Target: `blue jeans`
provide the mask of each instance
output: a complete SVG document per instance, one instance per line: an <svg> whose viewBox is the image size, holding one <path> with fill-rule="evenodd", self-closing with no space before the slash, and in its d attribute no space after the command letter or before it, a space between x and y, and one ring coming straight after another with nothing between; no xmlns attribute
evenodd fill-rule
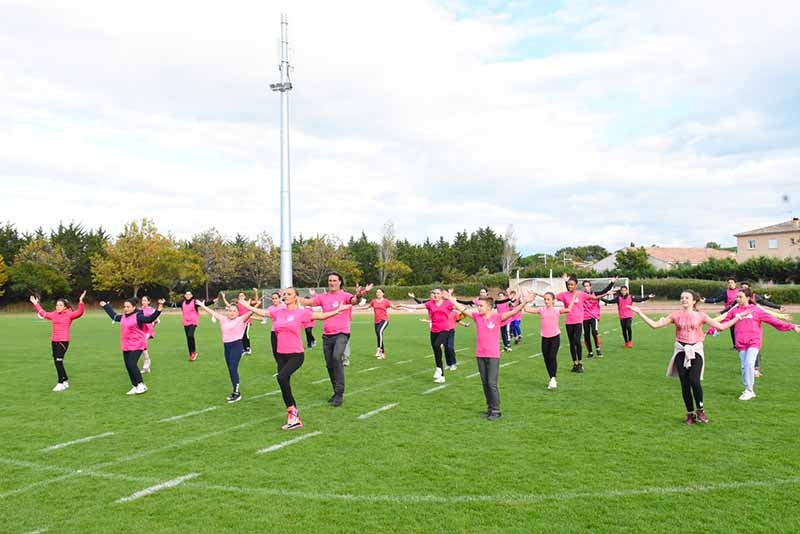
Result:
<svg viewBox="0 0 800 534"><path fill-rule="evenodd" d="M224 354L230 377L234 391L238 391L239 381L238 367L244 350L242 340L238 340L224 343Z"/></svg>

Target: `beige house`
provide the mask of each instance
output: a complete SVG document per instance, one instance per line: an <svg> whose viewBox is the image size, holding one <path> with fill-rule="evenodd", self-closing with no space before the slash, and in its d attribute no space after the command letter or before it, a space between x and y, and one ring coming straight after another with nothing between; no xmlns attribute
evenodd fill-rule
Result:
<svg viewBox="0 0 800 534"><path fill-rule="evenodd" d="M793 219L775 225L736 234L737 242L737 256L740 262L753 257L764 256L783 258L787 258L800 256L800 217L794 217Z"/></svg>
<svg viewBox="0 0 800 534"><path fill-rule="evenodd" d="M711 258L720 260L725 259L731 259L738 260L737 255L732 252L708 248L687 248L665 247L644 247L647 254L648 263L656 269L667 270L679 265L687 263L693 265L699 264ZM597 271L606 271L616 268L616 252L590 266Z"/></svg>

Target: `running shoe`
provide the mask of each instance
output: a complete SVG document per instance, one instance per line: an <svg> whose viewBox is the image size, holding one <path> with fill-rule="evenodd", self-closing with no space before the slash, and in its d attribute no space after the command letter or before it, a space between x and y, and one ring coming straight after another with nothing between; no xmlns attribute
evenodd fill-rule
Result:
<svg viewBox="0 0 800 534"><path fill-rule="evenodd" d="M137 386L134 386L125 394L130 395L135 395L137 392Z"/></svg>
<svg viewBox="0 0 800 534"><path fill-rule="evenodd" d="M740 396L739 395L739 400L745 401L750 400L756 397L756 394L751 390L747 389L746 388Z"/></svg>
<svg viewBox="0 0 800 534"><path fill-rule="evenodd" d="M143 367L141 371L142 374L146 374L151 372L151 371L150 367Z"/></svg>
<svg viewBox="0 0 800 534"><path fill-rule="evenodd" d="M192 352L189 356L189 361L194 361L197 359L198 355L198 353L196 352Z"/></svg>
<svg viewBox="0 0 800 534"><path fill-rule="evenodd" d="M135 394L142 394L146 392L147 392L148 388L147 387L144 383L139 383L135 388Z"/></svg>
<svg viewBox="0 0 800 534"><path fill-rule="evenodd" d="M232 392L227 398L227 402L232 404L241 400L242 396L239 392Z"/></svg>
<svg viewBox="0 0 800 534"><path fill-rule="evenodd" d="M288 422L280 427L284 430L291 430L303 428L303 424L299 417L297 417L294 422L290 423Z"/></svg>
<svg viewBox="0 0 800 534"><path fill-rule="evenodd" d="M594 356L594 355L590 350L587 355L587 358L593 358Z"/></svg>
<svg viewBox="0 0 800 534"><path fill-rule="evenodd" d="M375 357L379 357L381 354L381 349L379 348L376 350Z"/></svg>
<svg viewBox="0 0 800 534"><path fill-rule="evenodd" d="M584 373L584 369L582 364L580 362L577 366L576 372L579 373Z"/></svg>
<svg viewBox="0 0 800 534"><path fill-rule="evenodd" d="M762 375L760 371L760 369L756 368L754 371L754 377L756 378L760 378Z"/></svg>
<svg viewBox="0 0 800 534"><path fill-rule="evenodd" d="M64 389L68 389L64 386L64 383L58 383L53 387L52 391L55 392L60 392L66 390Z"/></svg>
<svg viewBox="0 0 800 534"><path fill-rule="evenodd" d="M683 422L687 425L692 425L696 422L696 417L695 413L692 412L688 412L685 421Z"/></svg>
<svg viewBox="0 0 800 534"><path fill-rule="evenodd" d="M557 382L555 377L552 377L549 382L547 388L547 389L552 390L558 389L557 388Z"/></svg>
<svg viewBox="0 0 800 534"><path fill-rule="evenodd" d="M445 377L443 375L436 378L434 378L434 382L437 383L445 383L446 381Z"/></svg>
<svg viewBox="0 0 800 534"><path fill-rule="evenodd" d="M696 411L696 418L698 422L705 424L707 424L709 421L706 415L705 414L703 409L700 409Z"/></svg>
<svg viewBox="0 0 800 534"><path fill-rule="evenodd" d="M343 403L343 396L341 395L334 395L333 399L331 403L334 407L340 407Z"/></svg>
<svg viewBox="0 0 800 534"><path fill-rule="evenodd" d="M437 367L434 373L433 378L435 379L440 377L443 376L443 372L442 368L438 367Z"/></svg>
<svg viewBox="0 0 800 534"><path fill-rule="evenodd" d="M596 354L597 352L597 357L599 358L603 358L603 355L600 349L598 347Z"/></svg>
<svg viewBox="0 0 800 534"><path fill-rule="evenodd" d="M497 420L501 418L502 416L501 412L497 411L493 411L488 414L487 419L488 420Z"/></svg>

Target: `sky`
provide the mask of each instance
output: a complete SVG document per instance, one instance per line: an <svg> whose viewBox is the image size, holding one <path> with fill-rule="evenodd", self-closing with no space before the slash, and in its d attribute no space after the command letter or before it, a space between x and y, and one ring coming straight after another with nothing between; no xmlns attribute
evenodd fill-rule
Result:
<svg viewBox="0 0 800 534"><path fill-rule="evenodd" d="M292 235L366 236L377 241L386 222L392 220L397 236L417 243L489 226L502 236L511 227L522 254L597 243L613 251L629 244L671 246L735 245L734 234L800 216L800 3L789 1L696 0L650 1L478 1L442 0L293 2L230 0L224 3L91 0L0 1L0 133L0 222L13 222L21 232L72 222L118 234L126 222L147 216L164 232L184 239L212 227L229 237L267 232L278 242L280 234L280 97L267 84L278 81L280 15L287 14L293 89L290 94Z"/></svg>

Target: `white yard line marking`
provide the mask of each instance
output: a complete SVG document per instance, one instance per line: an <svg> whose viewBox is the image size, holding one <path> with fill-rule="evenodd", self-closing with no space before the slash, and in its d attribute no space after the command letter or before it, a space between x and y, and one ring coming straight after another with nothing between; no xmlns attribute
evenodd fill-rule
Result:
<svg viewBox="0 0 800 534"><path fill-rule="evenodd" d="M462 349L458 349L453 352L457 352L456 353L466 350L468 350L468 348L460 348Z"/></svg>
<svg viewBox="0 0 800 534"><path fill-rule="evenodd" d="M397 365L405 364L413 362L413 360L403 360L405 361L400 361L394 363Z"/></svg>
<svg viewBox="0 0 800 534"><path fill-rule="evenodd" d="M329 382L330 380L330 378L322 378L324 379L317 380L312 382L312 384L317 385L315 384L320 384L324 382Z"/></svg>
<svg viewBox="0 0 800 534"><path fill-rule="evenodd" d="M542 355L542 353L540 352L538 353L536 353L528 356L529 359L534 358L534 357Z"/></svg>
<svg viewBox="0 0 800 534"><path fill-rule="evenodd" d="M166 422L171 422L176 421L215 410L219 407L216 406L212 406L201 410L190 412L184 414L162 419L158 421L159 423Z"/></svg>
<svg viewBox="0 0 800 534"><path fill-rule="evenodd" d="M136 492L127 497L121 498L114 502L118 504L130 502L152 494L163 489L171 488L179 485L188 480L198 477L200 473L191 473L153 486L152 486Z"/></svg>
<svg viewBox="0 0 800 534"><path fill-rule="evenodd" d="M44 529L39 529L31 531L29 531L23 534L41 534L47 531L48 529L46 528L42 528Z"/></svg>
<svg viewBox="0 0 800 534"><path fill-rule="evenodd" d="M603 334L606 335L610 333L609 331L604 331Z"/></svg>
<svg viewBox="0 0 800 534"><path fill-rule="evenodd" d="M499 365L499 367L505 367L518 363L518 361L508 361L510 362L504 363Z"/></svg>
<svg viewBox="0 0 800 534"><path fill-rule="evenodd" d="M447 387L447 384L439 386L427 390L422 393L424 395L429 394L436 391L441 390Z"/></svg>
<svg viewBox="0 0 800 534"><path fill-rule="evenodd" d="M272 452L293 444L304 440L313 437L323 434L319 430L308 434L302 435L294 439L279 443L263 449L258 450L256 454L260 454Z"/></svg>
<svg viewBox="0 0 800 534"><path fill-rule="evenodd" d="M468 374L466 378L471 378L479 375L480 373L478 372L474 372L476 373L473 373L469 375Z"/></svg>
<svg viewBox="0 0 800 534"><path fill-rule="evenodd" d="M260 394L254 395L246 398L245 400L252 400L265 397L279 394L282 391L278 390L274 390L272 391L267 392Z"/></svg>
<svg viewBox="0 0 800 534"><path fill-rule="evenodd" d="M75 440L54 445L41 449L40 448L40 452L47 452L67 447L73 445L83 443L97 439L114 435L114 432L107 432L102 434L82 438Z"/></svg>
<svg viewBox="0 0 800 534"><path fill-rule="evenodd" d="M366 419L381 412L391 409L399 405L399 403L393 403L384 406L375 410L360 415L356 418L360 420Z"/></svg>
<svg viewBox="0 0 800 534"><path fill-rule="evenodd" d="M380 369L380 367L372 367L370 368L369 368L358 371L358 373L364 373Z"/></svg>

